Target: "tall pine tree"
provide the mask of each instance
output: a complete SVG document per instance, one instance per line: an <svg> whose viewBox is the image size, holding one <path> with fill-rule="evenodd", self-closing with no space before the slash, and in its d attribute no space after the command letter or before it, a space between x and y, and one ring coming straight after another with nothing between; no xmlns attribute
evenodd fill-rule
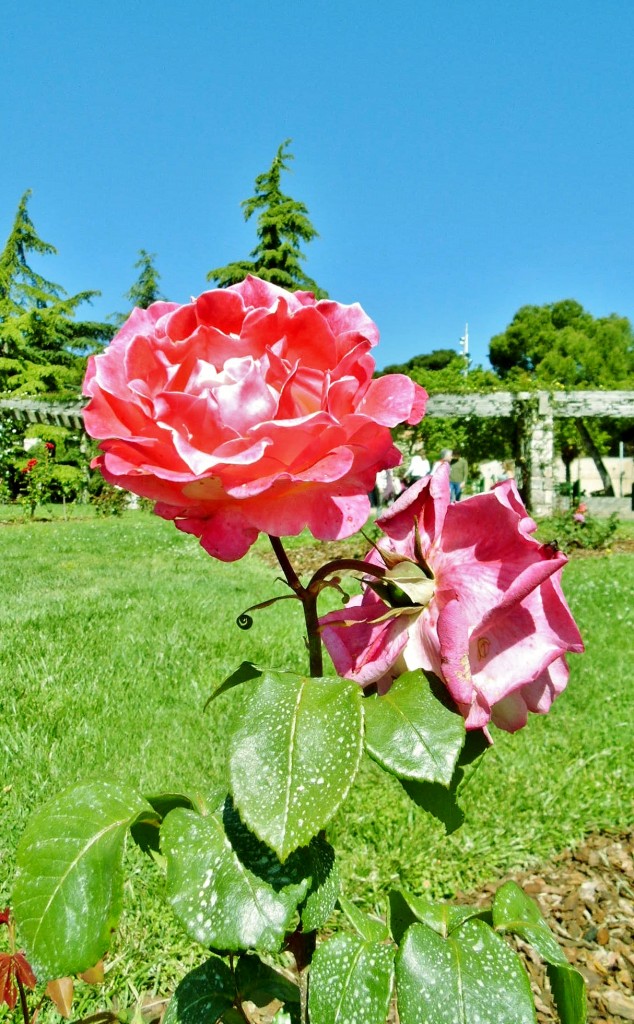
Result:
<svg viewBox="0 0 634 1024"><path fill-rule="evenodd" d="M28 212L28 203L31 193L28 189L21 198L12 228L0 257L0 356L23 365L76 367L78 355L97 348L112 336L112 327L105 323L75 320L76 308L101 293L97 291L84 291L70 297L61 286L46 279L29 265L30 254L53 255L57 251L54 246L39 237Z"/></svg>
<svg viewBox="0 0 634 1024"><path fill-rule="evenodd" d="M155 302L164 298L159 287L160 274L154 264L156 254L148 252L144 249L139 249L139 258L134 265L135 269L139 269L138 278L124 297L129 301L131 308L137 307L145 309Z"/></svg>
<svg viewBox="0 0 634 1024"><path fill-rule="evenodd" d="M289 170L288 162L295 158L288 150L291 140L287 139L279 148L269 170L255 178L255 194L241 203L247 221L257 212L257 244L250 254L251 260L240 260L210 271L206 277L222 288L238 283L251 274L290 290L305 290L313 292L318 299L327 295L304 271L301 261L306 258L299 245L308 242L319 235L309 219L307 206L284 193L281 188L281 173Z"/></svg>
<svg viewBox="0 0 634 1024"><path fill-rule="evenodd" d="M127 319L132 309L137 308L146 309L155 302L165 299L159 288L160 273L156 268L154 262L156 254L150 253L144 249L139 249L139 257L134 266L139 272L137 279L125 294L125 298L129 304L128 312L110 314L117 330Z"/></svg>

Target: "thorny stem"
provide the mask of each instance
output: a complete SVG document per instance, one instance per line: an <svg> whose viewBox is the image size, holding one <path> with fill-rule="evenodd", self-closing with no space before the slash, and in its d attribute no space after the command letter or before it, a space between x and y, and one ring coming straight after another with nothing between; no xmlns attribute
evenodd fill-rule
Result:
<svg viewBox="0 0 634 1024"><path fill-rule="evenodd" d="M373 565L361 560L341 558L332 560L324 565L313 574L307 586L302 584L289 559L279 537L269 536L272 546L288 584L297 598L301 601L305 619L311 678L321 677L323 673L323 660L317 608L319 594L325 587L333 585L327 578L339 572L353 571L380 579L386 576L387 569L381 566ZM308 983L307 970L316 946L316 931L305 932L298 929L289 937L288 946L295 959L299 982L302 1024L306 1024L308 1017Z"/></svg>

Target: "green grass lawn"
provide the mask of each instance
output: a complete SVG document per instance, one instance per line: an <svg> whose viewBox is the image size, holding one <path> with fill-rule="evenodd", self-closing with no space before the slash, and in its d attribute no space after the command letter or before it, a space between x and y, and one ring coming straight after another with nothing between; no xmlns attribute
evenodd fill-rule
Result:
<svg viewBox="0 0 634 1024"><path fill-rule="evenodd" d="M78 779L107 777L134 782L145 793L166 789L202 789L224 778L226 722L240 711L240 691L231 691L202 712L207 695L245 658L271 667L305 670L301 609L286 601L256 614L252 630L240 632L234 620L246 606L287 591L255 552L236 565L213 562L193 539L146 513L126 513L122 519L79 518L73 511L67 519L0 525L0 908L9 901L15 847L30 810ZM571 684L546 718L532 717L527 728L514 736L496 732L494 745L470 783L464 802L468 820L456 834L445 838L441 826L408 801L398 784L367 761L349 799L327 831L338 852L346 894L368 907L383 909L385 892L399 881L417 892L450 893L480 885L511 868L553 854L594 829L621 829L632 822L633 705L631 639L634 634L634 556L616 554L572 560L564 575L565 589L587 645L587 655L572 657ZM199 956L160 903L161 878L133 847L128 853L129 877L123 926L110 962L105 991L81 998L74 1015L107 1005L113 997L132 1006L141 990L166 993Z"/></svg>

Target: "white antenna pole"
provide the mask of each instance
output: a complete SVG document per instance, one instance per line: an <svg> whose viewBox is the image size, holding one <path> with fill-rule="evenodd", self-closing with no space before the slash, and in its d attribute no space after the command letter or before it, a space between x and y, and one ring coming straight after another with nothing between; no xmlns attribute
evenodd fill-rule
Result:
<svg viewBox="0 0 634 1024"><path fill-rule="evenodd" d="M468 323L466 323L464 335L460 339L460 347L462 355L465 357L465 364L464 373L467 374L468 370L469 348Z"/></svg>

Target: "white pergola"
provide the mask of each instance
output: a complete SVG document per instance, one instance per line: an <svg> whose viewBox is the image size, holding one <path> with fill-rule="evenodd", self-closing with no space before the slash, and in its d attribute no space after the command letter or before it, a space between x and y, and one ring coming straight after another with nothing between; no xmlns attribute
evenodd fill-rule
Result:
<svg viewBox="0 0 634 1024"><path fill-rule="evenodd" d="M555 499L554 460L554 419L559 418L614 417L634 418L634 391L514 392L497 391L483 394L436 394L428 400L426 415L435 418L467 418L475 417L512 419L518 428L525 502L535 516L547 515L554 509ZM51 403L27 399L0 399L0 408L9 411L18 421L26 424L45 423L83 430L82 407L75 404Z"/></svg>

